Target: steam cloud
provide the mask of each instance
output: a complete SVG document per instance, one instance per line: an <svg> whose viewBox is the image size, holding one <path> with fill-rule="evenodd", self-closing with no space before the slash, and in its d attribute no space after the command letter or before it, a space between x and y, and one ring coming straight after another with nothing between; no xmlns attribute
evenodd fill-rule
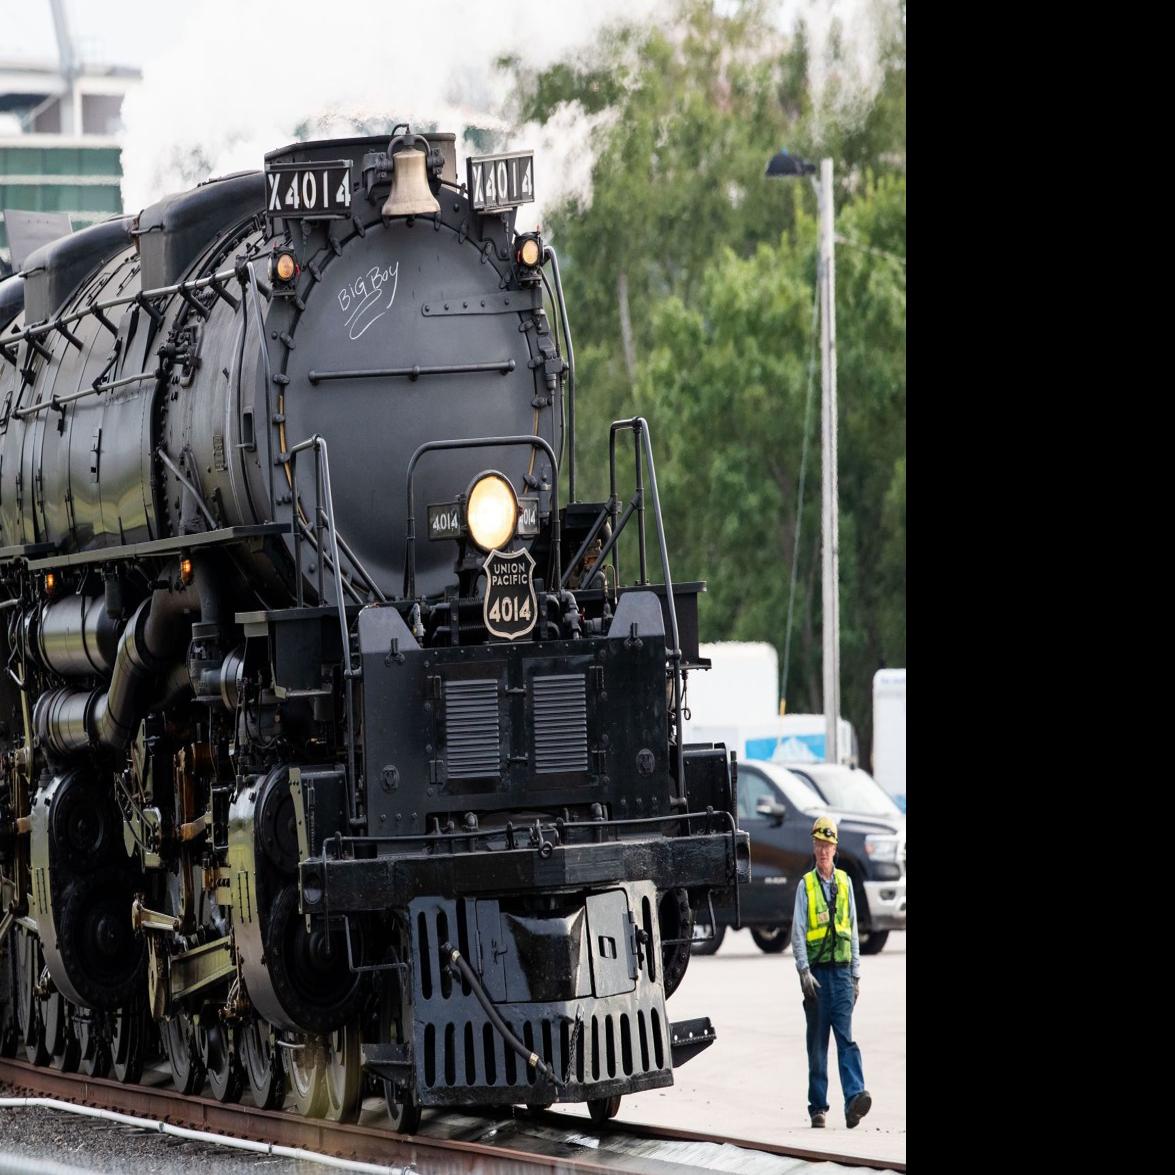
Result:
<svg viewBox="0 0 1175 1175"><path fill-rule="evenodd" d="M413 128L451 131L457 134L458 175L464 175L464 156L490 149L536 149L536 202L519 211L520 230L541 222L543 208L569 193L589 191L591 168L590 133L607 115L590 118L579 108L564 109L547 127L511 128L503 118L510 79L493 64L500 55L513 54L538 69L586 48L603 25L622 19L671 28L674 0L596 0L595 4L526 0L494 5L478 0L428 12L393 1L332 10L320 0L286 0L279 6L247 0L207 0L180 8L169 48L145 62L143 83L124 103L123 206L130 212L212 176L261 167L265 152L299 139L388 132L395 122L412 122ZM778 0L774 23L787 36L802 18L809 34L812 85L818 97L832 79L838 101L825 112L838 121L855 121L869 108L880 82L879 47L886 24L901 18L900 0ZM839 43L838 61L829 61L829 46ZM733 7L735 0L715 0L718 10Z"/></svg>
<svg viewBox="0 0 1175 1175"><path fill-rule="evenodd" d="M542 142L513 135L501 116L510 80L493 62L509 52L540 68L589 43L600 26L621 16L646 22L669 8L669 0L598 0L592 5L515 0L508 4L472 3L421 11L395 2L330 10L319 0L285 0L280 6L243 4L238 0L206 0L185 8L184 25L169 50L145 63L143 85L125 101L124 207L135 211L166 193L181 190L214 175L260 168L265 152L299 139L386 132L397 122L457 133L459 176L465 155L479 153L488 140L499 149L536 148L537 199L550 201L587 178L583 158L587 129L570 117ZM518 227L541 217L541 204L525 206ZM482 130L481 140L465 141L467 129Z"/></svg>

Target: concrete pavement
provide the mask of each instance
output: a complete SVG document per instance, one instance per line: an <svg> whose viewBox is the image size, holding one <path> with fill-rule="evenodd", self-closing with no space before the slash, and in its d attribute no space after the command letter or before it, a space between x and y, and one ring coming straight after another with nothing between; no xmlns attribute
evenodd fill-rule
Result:
<svg viewBox="0 0 1175 1175"><path fill-rule="evenodd" d="M763 955L746 932L729 931L717 955L693 958L683 983L668 1004L672 1021L709 1014L717 1030L717 1042L677 1071L675 1087L624 1097L618 1117L619 1121L643 1122L825 1151L901 1161L906 1159L906 932L893 932L881 954L862 958L861 994L853 1018L854 1037L861 1048L865 1083L874 1101L869 1115L852 1131L845 1127L834 1040L830 1044L829 1124L824 1130L812 1130L807 1115L807 1072L804 1013L791 949L780 955Z"/></svg>

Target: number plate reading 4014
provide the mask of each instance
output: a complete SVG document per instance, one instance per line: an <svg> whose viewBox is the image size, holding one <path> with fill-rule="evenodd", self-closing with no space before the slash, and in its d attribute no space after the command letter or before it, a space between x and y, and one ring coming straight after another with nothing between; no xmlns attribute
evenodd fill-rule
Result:
<svg viewBox="0 0 1175 1175"><path fill-rule="evenodd" d="M266 167L267 202L266 213L270 219L338 218L351 215L351 165L347 160L323 164L271 164Z"/></svg>
<svg viewBox="0 0 1175 1175"><path fill-rule="evenodd" d="M473 208L478 211L491 212L533 201L534 193L533 152L518 152L507 154L471 158L467 161L468 177L468 191Z"/></svg>

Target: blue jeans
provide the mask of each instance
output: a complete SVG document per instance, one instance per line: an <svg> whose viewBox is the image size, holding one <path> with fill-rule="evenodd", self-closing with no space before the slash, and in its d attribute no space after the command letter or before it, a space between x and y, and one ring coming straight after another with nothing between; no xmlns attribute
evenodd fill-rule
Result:
<svg viewBox="0 0 1175 1175"><path fill-rule="evenodd" d="M853 990L850 967L819 963L810 969L821 985L814 1000L803 1000L807 1024L807 1048L809 1064L808 1114L828 1111L828 1074L827 1067L830 1027L836 1039L840 1081L846 1107L853 1097L864 1089L860 1049L852 1039L851 1022L853 1003Z"/></svg>

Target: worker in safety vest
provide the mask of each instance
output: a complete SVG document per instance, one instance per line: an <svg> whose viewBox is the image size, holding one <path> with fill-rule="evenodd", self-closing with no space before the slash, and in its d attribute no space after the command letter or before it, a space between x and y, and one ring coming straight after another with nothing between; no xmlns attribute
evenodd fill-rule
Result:
<svg viewBox="0 0 1175 1175"><path fill-rule="evenodd" d="M807 1048L809 1067L808 1108L812 1127L825 1127L827 1114L829 1029L835 1035L847 1128L854 1128L871 1108L871 1096L864 1088L860 1048L852 1039L851 1017L859 992L860 955L855 901L851 880L843 870L833 868L838 836L836 823L824 814L813 824L812 837L816 867L804 875L797 887L792 928L792 947L803 995L803 1003L807 1024Z"/></svg>

